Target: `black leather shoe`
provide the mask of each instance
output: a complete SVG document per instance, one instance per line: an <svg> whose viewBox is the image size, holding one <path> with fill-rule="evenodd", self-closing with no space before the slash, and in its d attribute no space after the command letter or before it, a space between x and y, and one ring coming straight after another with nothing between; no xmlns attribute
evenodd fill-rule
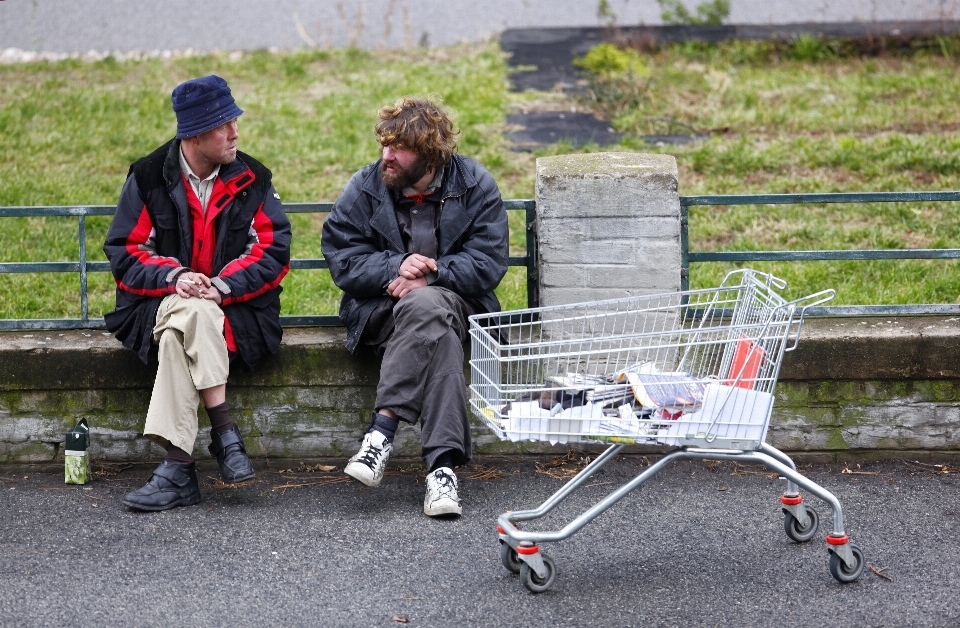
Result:
<svg viewBox="0 0 960 628"><path fill-rule="evenodd" d="M201 499L195 467L195 463L186 464L164 460L154 471L152 476L146 485L141 488L126 495L121 503L133 509L144 511L161 511L180 506L186 506L199 503Z"/></svg>
<svg viewBox="0 0 960 628"><path fill-rule="evenodd" d="M255 471L245 449L238 427L234 426L233 428L221 434L212 434L212 441L208 448L210 454L216 457L218 462L222 479L226 483L235 483L244 481L255 477Z"/></svg>

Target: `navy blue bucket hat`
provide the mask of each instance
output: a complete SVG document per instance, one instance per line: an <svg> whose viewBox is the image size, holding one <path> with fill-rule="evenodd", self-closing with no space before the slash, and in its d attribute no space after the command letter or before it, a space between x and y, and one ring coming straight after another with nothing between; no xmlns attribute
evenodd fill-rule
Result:
<svg viewBox="0 0 960 628"><path fill-rule="evenodd" d="M198 135L224 124L240 116L243 112L236 104L226 81L217 75L210 76L189 80L177 86L173 91L171 97L173 109L177 118L177 139L182 139Z"/></svg>

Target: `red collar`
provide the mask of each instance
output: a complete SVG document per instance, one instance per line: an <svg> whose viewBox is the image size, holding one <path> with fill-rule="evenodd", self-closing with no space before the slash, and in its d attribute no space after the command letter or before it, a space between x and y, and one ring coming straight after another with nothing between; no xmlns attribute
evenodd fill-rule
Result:
<svg viewBox="0 0 960 628"><path fill-rule="evenodd" d="M432 194L434 190L426 191L422 193L406 194L404 198L413 199L414 203L418 205L423 203L424 199Z"/></svg>

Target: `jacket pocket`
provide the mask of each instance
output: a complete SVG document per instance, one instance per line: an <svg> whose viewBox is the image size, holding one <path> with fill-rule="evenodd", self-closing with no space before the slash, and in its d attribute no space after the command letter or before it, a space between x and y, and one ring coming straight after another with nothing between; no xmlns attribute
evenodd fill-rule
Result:
<svg viewBox="0 0 960 628"><path fill-rule="evenodd" d="M154 246L157 254L166 256L179 257L181 253L180 248L180 235L176 215L170 212L161 211L151 215L151 218L155 232L154 239Z"/></svg>

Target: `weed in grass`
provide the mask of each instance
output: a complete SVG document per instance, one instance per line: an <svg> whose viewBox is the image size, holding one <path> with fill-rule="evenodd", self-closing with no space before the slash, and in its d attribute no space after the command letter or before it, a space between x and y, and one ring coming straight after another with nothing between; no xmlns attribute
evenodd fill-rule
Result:
<svg viewBox="0 0 960 628"><path fill-rule="evenodd" d="M787 56L795 61L806 62L819 62L838 58L837 51L839 47L839 43L835 41L824 41L823 39L806 34L803 34L795 39L786 50Z"/></svg>
<svg viewBox="0 0 960 628"><path fill-rule="evenodd" d="M692 25L720 25L729 16L730 8L729 0L712 0L698 4L692 14L680 0L656 0L663 10L661 17L665 24Z"/></svg>

